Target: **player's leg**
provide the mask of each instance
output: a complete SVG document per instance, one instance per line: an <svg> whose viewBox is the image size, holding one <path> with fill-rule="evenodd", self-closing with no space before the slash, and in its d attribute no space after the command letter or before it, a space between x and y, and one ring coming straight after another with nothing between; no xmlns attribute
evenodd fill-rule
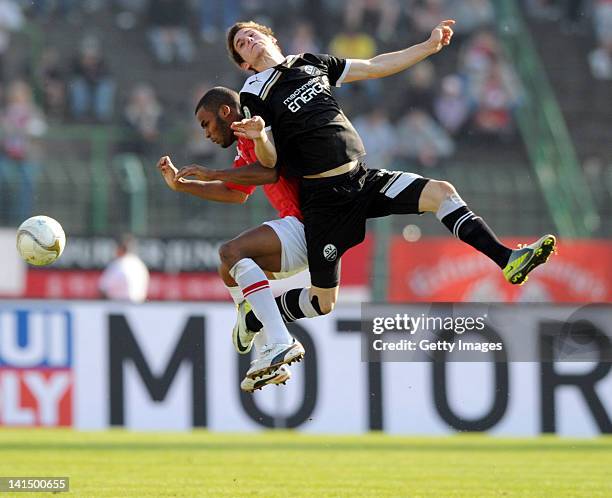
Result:
<svg viewBox="0 0 612 498"><path fill-rule="evenodd" d="M502 244L494 233L481 217L475 215L461 198L451 183L440 181L430 181L424 188L419 201L419 210L435 212L436 216L456 237L470 245L493 260L502 270L507 281L513 284L522 285L528 278L528 274L538 266L546 262L555 248L556 238L550 234L546 234L532 244L516 249L512 249Z"/></svg>
<svg viewBox="0 0 612 498"><path fill-rule="evenodd" d="M392 172L385 172L388 178L373 206L373 213L379 216L389 214L413 214L432 211L440 221L458 238L487 256L503 270L505 278L513 284L522 284L527 278L527 274L536 267L546 261L554 249L555 237L551 235L545 235L533 244L517 250L513 250L501 243L495 234L480 216L475 215L459 195L453 185L445 181L426 179L412 173Z"/></svg>
<svg viewBox="0 0 612 498"><path fill-rule="evenodd" d="M275 343L286 344L291 343L292 339L281 317L269 286L269 282L261 267L252 259L280 252L280 242L271 228L263 225L246 232L222 245L219 251L221 262L240 287L245 298L263 323L266 329L264 333L270 344Z"/></svg>
<svg viewBox="0 0 612 498"><path fill-rule="evenodd" d="M266 345L260 350L247 375L252 378L260 377L273 371L283 364L301 360L304 354L304 350L301 344L291 337L279 312L267 278L260 266L256 265L256 260L269 265L270 269L281 269L278 260L280 242L273 229L266 224L244 233L221 246L220 251L221 262L229 271L242 290L244 297L264 326L261 330ZM247 309L242 305L242 310L239 306L239 322L244 319ZM276 255L277 260L275 262L272 255Z"/></svg>

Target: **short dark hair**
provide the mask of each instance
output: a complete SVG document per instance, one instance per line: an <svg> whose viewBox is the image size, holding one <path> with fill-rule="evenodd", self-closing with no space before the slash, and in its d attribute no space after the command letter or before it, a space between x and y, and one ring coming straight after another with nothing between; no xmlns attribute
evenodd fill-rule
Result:
<svg viewBox="0 0 612 498"><path fill-rule="evenodd" d="M198 102L195 109L195 115L202 107L208 111L215 112L223 105L227 105L237 110L240 109L240 98L238 93L231 89L221 86L217 86L207 91Z"/></svg>
<svg viewBox="0 0 612 498"><path fill-rule="evenodd" d="M227 35L227 48L230 57L238 66L245 61L244 60L235 49L234 44L234 39L239 30L246 28L250 28L263 34L271 37L277 40L271 28L252 21L240 21L242 22L237 22L229 28ZM277 42L276 45L280 48Z"/></svg>

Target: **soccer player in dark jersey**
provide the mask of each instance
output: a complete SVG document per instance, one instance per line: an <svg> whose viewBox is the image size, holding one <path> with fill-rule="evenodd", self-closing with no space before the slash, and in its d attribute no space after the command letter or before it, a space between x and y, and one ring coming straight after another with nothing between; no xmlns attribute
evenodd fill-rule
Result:
<svg viewBox="0 0 612 498"><path fill-rule="evenodd" d="M303 213L312 286L310 295L324 313L332 310L338 293L338 262L343 253L365 239L365 219L389 215L431 212L457 237L492 259L502 270L506 279L513 284L522 284L530 271L547 260L556 243L555 236L545 235L531 245L515 250L503 245L483 220L472 212L450 183L426 178L410 173L368 170L361 160L365 153L362 141L332 95L331 87L359 80L385 77L403 71L439 51L451 43L453 20L445 20L433 29L428 40L403 50L379 55L367 60L341 59L328 55L304 54L284 56L271 29L253 22L237 22L228 31L228 50L233 61L244 70L255 72L246 81L240 93L243 115L262 117L273 135L276 152L269 141L261 149L263 166L272 166L278 158L289 174L300 178L301 209ZM267 357L257 359L256 375L277 366L278 356L288 345L278 344ZM233 125L234 130L243 133L262 123L247 119ZM298 316L299 306L294 302L294 314Z"/></svg>

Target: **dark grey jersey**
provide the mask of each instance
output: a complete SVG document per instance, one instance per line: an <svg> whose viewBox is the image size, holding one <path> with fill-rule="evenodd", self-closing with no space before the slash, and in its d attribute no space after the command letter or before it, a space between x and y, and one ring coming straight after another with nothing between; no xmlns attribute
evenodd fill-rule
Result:
<svg viewBox="0 0 612 498"><path fill-rule="evenodd" d="M283 63L249 77L240 92L241 104L246 117L258 115L264 119L267 127L271 128L277 150L279 163L284 165L289 176L312 175L327 171L363 156L365 152L361 139L331 93L331 86L340 86L350 67L350 60L342 59L327 55L303 54L288 56Z"/></svg>

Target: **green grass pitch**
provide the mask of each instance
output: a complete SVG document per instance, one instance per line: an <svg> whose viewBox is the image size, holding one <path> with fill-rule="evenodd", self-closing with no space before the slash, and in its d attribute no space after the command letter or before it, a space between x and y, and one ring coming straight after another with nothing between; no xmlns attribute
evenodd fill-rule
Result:
<svg viewBox="0 0 612 498"><path fill-rule="evenodd" d="M612 497L612 437L580 440L545 437L530 439L503 439L478 435L459 435L439 438L399 437L381 434L358 436L315 436L291 432L267 432L256 434L214 434L203 431L187 433L133 433L117 430L104 432L82 433L63 430L0 429L0 476L69 476L71 491L53 496L119 497L247 497L469 497ZM52 496L48 493L20 493L13 496Z"/></svg>

